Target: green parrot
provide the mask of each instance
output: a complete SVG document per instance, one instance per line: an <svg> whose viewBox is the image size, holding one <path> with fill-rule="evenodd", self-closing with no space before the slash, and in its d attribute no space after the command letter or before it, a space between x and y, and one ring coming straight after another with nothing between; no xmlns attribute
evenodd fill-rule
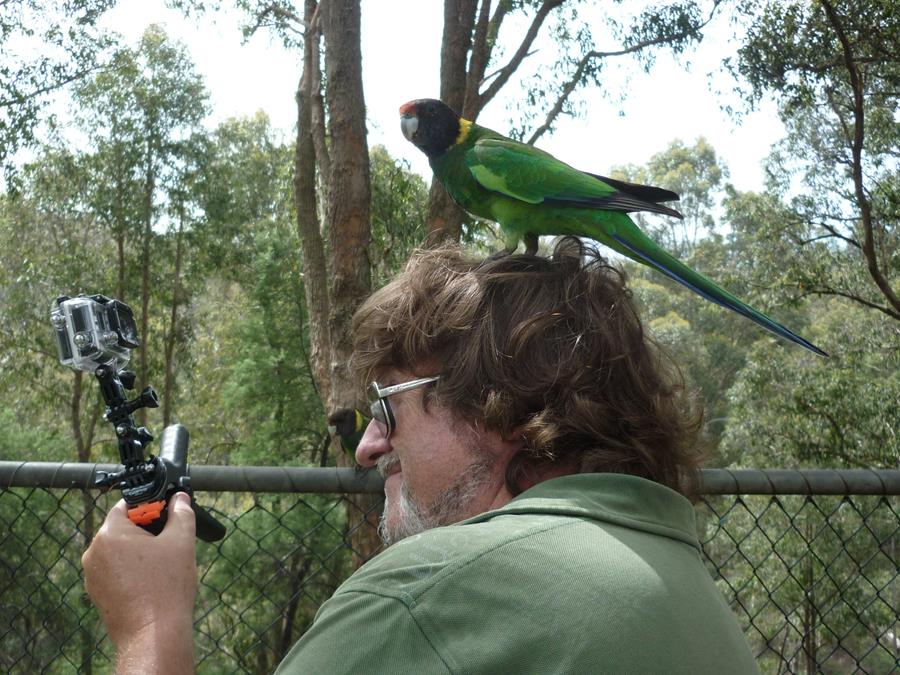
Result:
<svg viewBox="0 0 900 675"><path fill-rule="evenodd" d="M661 203L679 199L676 193L661 188L629 183L577 170L539 149L513 140L461 117L441 100L417 99L400 106L401 128L404 136L425 154L435 175L455 202L471 214L498 223L505 237L506 249L511 254L524 239L527 254L537 253L539 235L573 235L590 238L637 262L647 265L690 289L710 301L737 312L777 335L794 342L821 356L828 356L821 349L753 308L667 253L637 227L627 214L631 212L646 211L682 218L679 212Z"/></svg>
<svg viewBox="0 0 900 675"><path fill-rule="evenodd" d="M355 458L356 449L364 433L369 420L357 409L342 409L335 412L328 417L328 425L329 433L338 435L342 448L351 458Z"/></svg>

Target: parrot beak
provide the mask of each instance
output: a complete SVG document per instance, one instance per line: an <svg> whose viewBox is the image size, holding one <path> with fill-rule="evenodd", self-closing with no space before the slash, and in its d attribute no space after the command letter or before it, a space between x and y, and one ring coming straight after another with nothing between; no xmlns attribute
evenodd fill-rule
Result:
<svg viewBox="0 0 900 675"><path fill-rule="evenodd" d="M404 136L408 141L412 142L414 134L416 133L418 126L418 118L413 114L408 113L401 116L401 129Z"/></svg>

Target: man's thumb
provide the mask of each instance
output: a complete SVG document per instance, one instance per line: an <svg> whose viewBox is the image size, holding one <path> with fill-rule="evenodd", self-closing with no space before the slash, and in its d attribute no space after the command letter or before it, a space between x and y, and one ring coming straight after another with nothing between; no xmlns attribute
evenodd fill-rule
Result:
<svg viewBox="0 0 900 675"><path fill-rule="evenodd" d="M192 537L195 529L195 515L191 505L191 497L187 493L178 491L170 499L168 507L169 512L165 531L171 528L181 530L189 529Z"/></svg>

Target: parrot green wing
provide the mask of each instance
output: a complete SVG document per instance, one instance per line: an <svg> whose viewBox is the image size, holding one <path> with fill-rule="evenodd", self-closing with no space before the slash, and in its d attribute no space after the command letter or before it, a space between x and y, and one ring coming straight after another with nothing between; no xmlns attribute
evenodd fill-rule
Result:
<svg viewBox="0 0 900 675"><path fill-rule="evenodd" d="M466 153L466 165L476 181L486 189L526 203L584 207L627 212L638 211L651 211L681 218L681 213L655 202L679 199L676 194L666 190L618 181L579 171L539 149L507 139L481 138Z"/></svg>

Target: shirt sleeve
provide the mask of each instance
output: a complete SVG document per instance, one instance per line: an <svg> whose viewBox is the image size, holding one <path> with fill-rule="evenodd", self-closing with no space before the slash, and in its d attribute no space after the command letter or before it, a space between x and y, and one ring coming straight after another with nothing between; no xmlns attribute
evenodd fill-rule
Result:
<svg viewBox="0 0 900 675"><path fill-rule="evenodd" d="M320 673L339 675L344 673L391 674L413 672L425 675L447 675L451 671L424 634L404 601L398 598L364 591L351 591L338 594L322 605L312 626L291 649L276 671L276 675L292 675Z"/></svg>

